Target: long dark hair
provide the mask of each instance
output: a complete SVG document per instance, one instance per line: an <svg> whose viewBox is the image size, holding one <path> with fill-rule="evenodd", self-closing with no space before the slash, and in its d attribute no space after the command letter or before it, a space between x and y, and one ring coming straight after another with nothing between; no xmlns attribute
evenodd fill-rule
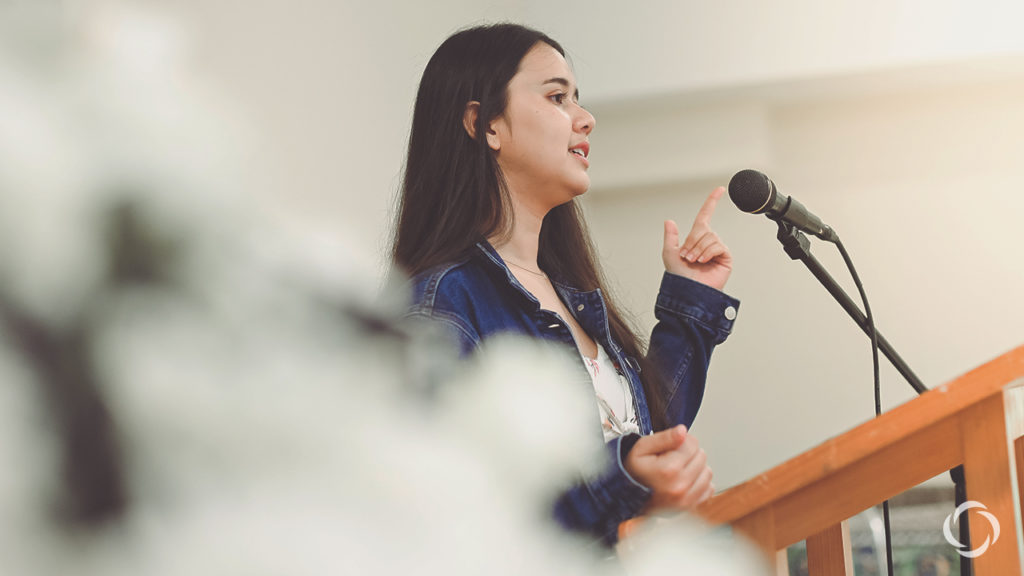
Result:
<svg viewBox="0 0 1024 576"><path fill-rule="evenodd" d="M507 87L524 56L538 43L546 43L564 56L562 45L541 32L515 24L498 24L465 29L449 37L434 53L423 72L415 104L404 177L399 198L392 254L393 263L412 276L436 266L468 256L481 239L504 236L512 227L512 212L508 192L498 163L485 137L471 138L462 124L466 105L473 100L479 103L474 133L484 135L491 121L503 113L507 105ZM582 290L600 289L605 296L612 338L640 365L654 429L668 428L663 416L665 403L656 369L645 360L640 339L613 301L600 268L580 209L575 200L551 209L543 220L539 241L538 265L550 275Z"/></svg>

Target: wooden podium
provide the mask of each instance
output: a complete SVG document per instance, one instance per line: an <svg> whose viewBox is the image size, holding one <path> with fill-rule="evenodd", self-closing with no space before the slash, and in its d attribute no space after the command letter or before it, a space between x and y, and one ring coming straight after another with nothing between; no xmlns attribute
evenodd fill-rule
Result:
<svg viewBox="0 0 1024 576"><path fill-rule="evenodd" d="M712 524L730 523L736 531L746 535L774 560L779 576L786 575L785 547L806 539L810 576L853 575L847 519L956 466L964 464L968 499L983 503L1000 524L1000 538L973 561L976 576L1010 576L1022 573L1021 490L1024 478L1024 345L948 383L928 392L707 501L696 511ZM975 547L992 536L992 527L979 516L972 514L971 540Z"/></svg>

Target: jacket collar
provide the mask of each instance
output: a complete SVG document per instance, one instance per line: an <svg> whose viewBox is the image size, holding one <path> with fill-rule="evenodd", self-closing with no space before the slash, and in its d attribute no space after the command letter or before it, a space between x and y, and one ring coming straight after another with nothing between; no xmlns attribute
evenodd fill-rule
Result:
<svg viewBox="0 0 1024 576"><path fill-rule="evenodd" d="M503 275L512 287L516 290L532 304L535 310L540 308L540 303L531 293L527 291L513 274L507 265L491 244L486 240L480 240L476 245L483 255L482 261L486 264L494 271Z"/></svg>
<svg viewBox="0 0 1024 576"><path fill-rule="evenodd" d="M607 320L603 297L599 289L588 291L581 291L565 283L549 277L558 295L569 311L585 331L592 336L605 334ZM524 288L492 245L487 240L481 240L476 245L484 257L483 260L495 270L503 274L511 286L515 289L532 304L535 310L540 309L540 303L533 295Z"/></svg>

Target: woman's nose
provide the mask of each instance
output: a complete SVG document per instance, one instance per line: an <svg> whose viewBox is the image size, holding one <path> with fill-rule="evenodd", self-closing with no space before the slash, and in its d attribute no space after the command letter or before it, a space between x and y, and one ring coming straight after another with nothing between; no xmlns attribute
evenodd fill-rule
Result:
<svg viewBox="0 0 1024 576"><path fill-rule="evenodd" d="M575 121L576 130L589 135L595 127L596 121L595 117L583 107L577 105L578 111Z"/></svg>

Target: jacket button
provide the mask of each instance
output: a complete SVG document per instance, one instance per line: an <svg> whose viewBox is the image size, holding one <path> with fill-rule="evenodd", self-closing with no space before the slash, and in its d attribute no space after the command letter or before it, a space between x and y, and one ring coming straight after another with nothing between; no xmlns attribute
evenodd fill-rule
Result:
<svg viewBox="0 0 1024 576"><path fill-rule="evenodd" d="M728 306L724 311L724 315L726 319L731 321L735 319L737 315L736 309L732 306Z"/></svg>
<svg viewBox="0 0 1024 576"><path fill-rule="evenodd" d="M581 311L584 310L584 306L583 304L579 304L577 307L577 311Z"/></svg>

